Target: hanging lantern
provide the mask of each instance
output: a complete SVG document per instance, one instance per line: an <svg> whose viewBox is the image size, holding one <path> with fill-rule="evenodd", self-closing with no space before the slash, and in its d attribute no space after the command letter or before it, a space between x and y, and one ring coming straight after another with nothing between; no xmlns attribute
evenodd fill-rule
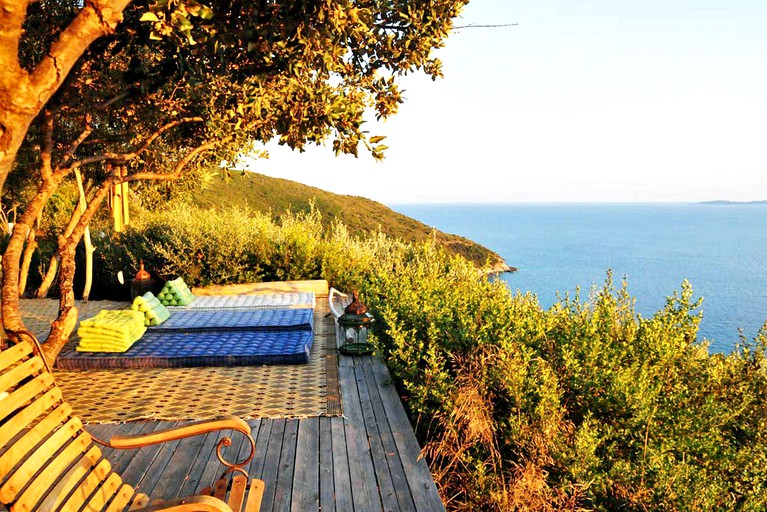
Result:
<svg viewBox="0 0 767 512"><path fill-rule="evenodd" d="M356 291L352 293L352 302L345 308L344 313L338 319L338 323L344 338L344 344L338 349L342 354L349 355L364 355L371 354L375 348L368 341L369 327L375 320L368 311L366 306L358 300Z"/></svg>

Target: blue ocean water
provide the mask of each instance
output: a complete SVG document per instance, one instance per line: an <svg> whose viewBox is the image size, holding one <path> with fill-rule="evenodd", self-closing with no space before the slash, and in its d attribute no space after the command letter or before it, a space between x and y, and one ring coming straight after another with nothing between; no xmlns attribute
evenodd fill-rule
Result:
<svg viewBox="0 0 767 512"><path fill-rule="evenodd" d="M753 338L767 318L767 204L619 204L407 205L401 204L393 209L443 231L467 237L499 253L517 272L502 275L512 290L530 291L536 294L544 308L556 301L556 292L573 292L579 285L585 298L593 284L602 285L610 268L618 287L623 276L628 277L629 291L637 300L637 310L645 317L664 307L667 296L680 289L684 278L691 282L696 297L703 297L703 316L699 336L711 342L710 352L729 352L737 341L740 327L747 338Z"/></svg>

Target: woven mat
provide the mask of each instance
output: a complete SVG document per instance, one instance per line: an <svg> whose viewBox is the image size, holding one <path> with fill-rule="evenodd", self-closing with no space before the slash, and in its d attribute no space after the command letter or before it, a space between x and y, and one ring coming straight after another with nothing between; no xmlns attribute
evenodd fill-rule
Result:
<svg viewBox="0 0 767 512"><path fill-rule="evenodd" d="M101 423L143 419L170 420L195 419L209 419L223 415L230 414L245 418L290 418L341 414L333 319L326 316L329 310L325 301L318 301L314 319L315 338L308 365L233 367L72 371L55 370L55 377L67 400L83 421Z"/></svg>
<svg viewBox="0 0 767 512"><path fill-rule="evenodd" d="M21 299L19 302L24 323L27 329L32 332L42 341L47 337L51 327L50 323L56 318L58 310L58 301L51 299ZM91 301L84 303L80 301L74 301L79 313L79 319L83 319L95 316L101 309L125 309L130 308L130 302L112 301Z"/></svg>
<svg viewBox="0 0 767 512"><path fill-rule="evenodd" d="M214 330L281 331L312 330L313 312L312 308L292 309L265 309L246 310L238 309L172 311L170 317L160 325L149 327L149 331L161 332L170 331L181 331L188 332L196 330L205 331Z"/></svg>

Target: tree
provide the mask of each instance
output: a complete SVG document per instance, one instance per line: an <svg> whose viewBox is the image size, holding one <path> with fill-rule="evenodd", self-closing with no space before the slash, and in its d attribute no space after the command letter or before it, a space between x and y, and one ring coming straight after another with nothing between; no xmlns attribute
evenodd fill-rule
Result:
<svg viewBox="0 0 767 512"><path fill-rule="evenodd" d="M371 136L364 128L366 111L373 110L379 120L395 113L401 100L397 78L419 70L435 78L441 75L439 62L430 53L442 45L466 0L436 0L421 2L356 0L219 2L209 8L193 0L157 0L149 4L124 0L42 0L35 2L0 0L0 63L4 71L0 79L0 185L6 202L12 195L22 210L3 257L2 311L4 328L15 331L23 326L18 307L19 265L26 235L54 192L77 168L86 175L89 202L83 212L73 214L72 227L59 240L61 310L46 344L47 357L53 358L73 329L77 316L72 288L74 249L111 186L140 180L176 180L223 159L231 160L257 143L277 139L295 149L331 140L334 152L356 154L362 145L376 158L383 157L382 137ZM32 197L22 198L18 190L5 190L5 183L37 182Z"/></svg>

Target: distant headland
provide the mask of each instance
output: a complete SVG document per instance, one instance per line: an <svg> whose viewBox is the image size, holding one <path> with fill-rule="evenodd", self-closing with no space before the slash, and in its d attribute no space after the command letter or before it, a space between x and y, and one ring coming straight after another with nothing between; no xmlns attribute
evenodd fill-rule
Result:
<svg viewBox="0 0 767 512"><path fill-rule="evenodd" d="M740 201L718 200L714 200L710 201L703 201L696 204L711 205L767 205L767 200L747 201Z"/></svg>

